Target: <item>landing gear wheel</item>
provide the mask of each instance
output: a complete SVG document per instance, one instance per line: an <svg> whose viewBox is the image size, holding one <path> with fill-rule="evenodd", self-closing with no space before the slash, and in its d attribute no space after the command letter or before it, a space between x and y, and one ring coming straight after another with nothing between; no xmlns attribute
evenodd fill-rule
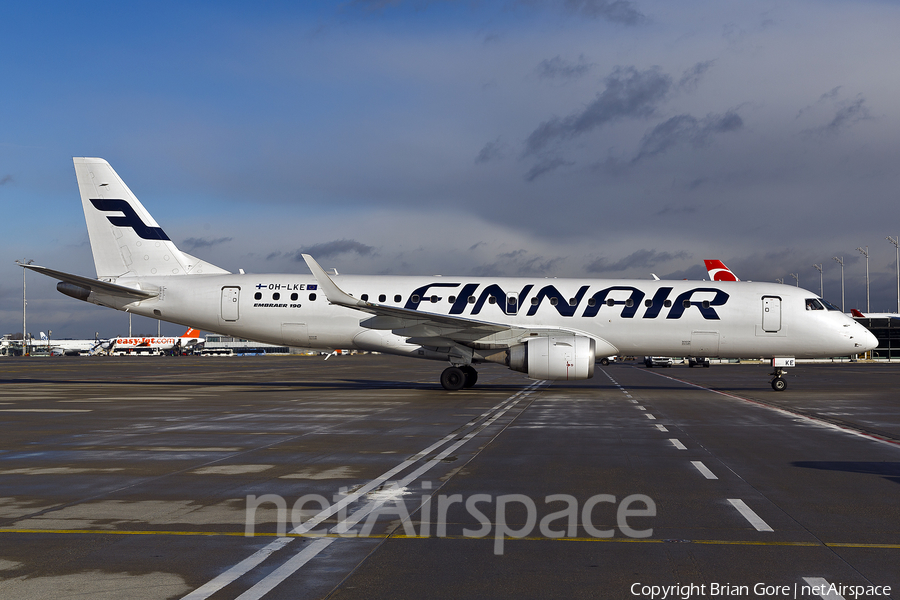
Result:
<svg viewBox="0 0 900 600"><path fill-rule="evenodd" d="M478 373L473 367L469 365L466 365L459 368L464 374L465 377L464 388L469 388L473 387L476 383L478 378Z"/></svg>
<svg viewBox="0 0 900 600"><path fill-rule="evenodd" d="M773 390L777 391L781 391L785 390L787 386L786 382L783 378L779 377L775 377L771 383Z"/></svg>
<svg viewBox="0 0 900 600"><path fill-rule="evenodd" d="M442 373L440 379L442 387L446 390L451 391L461 390L465 385L467 379L465 374L462 369L455 367L447 367Z"/></svg>
<svg viewBox="0 0 900 600"><path fill-rule="evenodd" d="M609 365L609 361L608 357L603 357L605 358L601 358L600 363L603 366L607 366Z"/></svg>

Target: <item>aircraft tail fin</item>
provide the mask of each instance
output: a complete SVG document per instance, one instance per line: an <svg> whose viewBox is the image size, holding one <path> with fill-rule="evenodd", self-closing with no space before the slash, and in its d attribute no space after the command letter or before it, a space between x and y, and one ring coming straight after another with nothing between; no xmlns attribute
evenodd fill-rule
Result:
<svg viewBox="0 0 900 600"><path fill-rule="evenodd" d="M705 259L704 262L711 279L714 281L740 281L734 273L720 260Z"/></svg>
<svg viewBox="0 0 900 600"><path fill-rule="evenodd" d="M853 317L860 318L865 318L865 315L860 311L856 309L851 309L851 314Z"/></svg>
<svg viewBox="0 0 900 600"><path fill-rule="evenodd" d="M139 276L201 274L224 274L228 272L179 250L110 165L104 159L75 157L73 160L98 278L109 281L122 276Z"/></svg>
<svg viewBox="0 0 900 600"><path fill-rule="evenodd" d="M195 328L190 328L180 337L187 338L199 338L201 333L200 330L194 329Z"/></svg>

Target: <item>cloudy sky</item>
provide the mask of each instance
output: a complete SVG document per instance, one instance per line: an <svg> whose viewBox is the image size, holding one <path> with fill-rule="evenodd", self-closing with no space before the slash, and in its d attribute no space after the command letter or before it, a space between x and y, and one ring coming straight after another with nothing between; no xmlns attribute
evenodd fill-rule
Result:
<svg viewBox="0 0 900 600"><path fill-rule="evenodd" d="M865 258L855 248L869 246L872 310L896 310L896 249L885 237L900 235L900 35L900 3L884 1L820 1L482 0L460 1L347 0L332 2L11 3L0 21L0 197L4 233L0 242L0 333L22 330L22 273L13 260L27 258L48 267L94 276L71 156L107 158L179 247L231 271L306 273L301 250L343 273L497 275L704 278L703 258L721 258L744 279L794 282L817 292L823 264L825 296L840 303L840 267L831 257L844 257L847 307L865 308ZM56 338L126 333L127 316L59 295L53 280L28 273L28 331L53 330ZM156 331L155 321L135 322L136 333ZM180 333L180 327L163 324L163 333Z"/></svg>

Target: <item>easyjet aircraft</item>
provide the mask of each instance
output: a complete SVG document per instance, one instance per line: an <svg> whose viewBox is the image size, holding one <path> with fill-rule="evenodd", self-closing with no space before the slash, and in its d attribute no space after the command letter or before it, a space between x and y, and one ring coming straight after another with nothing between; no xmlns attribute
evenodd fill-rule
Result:
<svg viewBox="0 0 900 600"><path fill-rule="evenodd" d="M631 355L721 357L766 357L774 360L773 389L785 389L784 368L799 358L846 356L875 348L878 342L869 331L839 311L829 309L810 290L771 283L577 279L380 276L328 275L309 254L303 256L312 274L234 274L179 250L106 161L98 158L74 158L75 168L98 278L94 279L31 265L22 266L58 279L58 291L80 300L219 333L276 344L317 348L352 348L448 362L439 380L448 391L476 384L475 364L496 362L536 379L571 380L592 378L596 358L618 354Z"/></svg>
<svg viewBox="0 0 900 600"><path fill-rule="evenodd" d="M186 348L195 345L204 341L200 336L200 331L190 327L182 336L176 337L118 337L114 339L114 344L110 347L110 352L119 351L139 348L144 349L153 349L163 351L171 350L177 347Z"/></svg>

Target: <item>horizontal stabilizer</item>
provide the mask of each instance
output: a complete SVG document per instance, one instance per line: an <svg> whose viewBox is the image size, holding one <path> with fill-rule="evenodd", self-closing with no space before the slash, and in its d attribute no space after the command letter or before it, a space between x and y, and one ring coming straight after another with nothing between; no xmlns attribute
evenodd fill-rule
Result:
<svg viewBox="0 0 900 600"><path fill-rule="evenodd" d="M83 289L85 298L79 298L84 300L90 292L111 296L132 299L138 301L158 296L158 292L141 290L72 274L62 272L36 265L28 265L19 263L22 267ZM74 295L65 291L69 295Z"/></svg>

